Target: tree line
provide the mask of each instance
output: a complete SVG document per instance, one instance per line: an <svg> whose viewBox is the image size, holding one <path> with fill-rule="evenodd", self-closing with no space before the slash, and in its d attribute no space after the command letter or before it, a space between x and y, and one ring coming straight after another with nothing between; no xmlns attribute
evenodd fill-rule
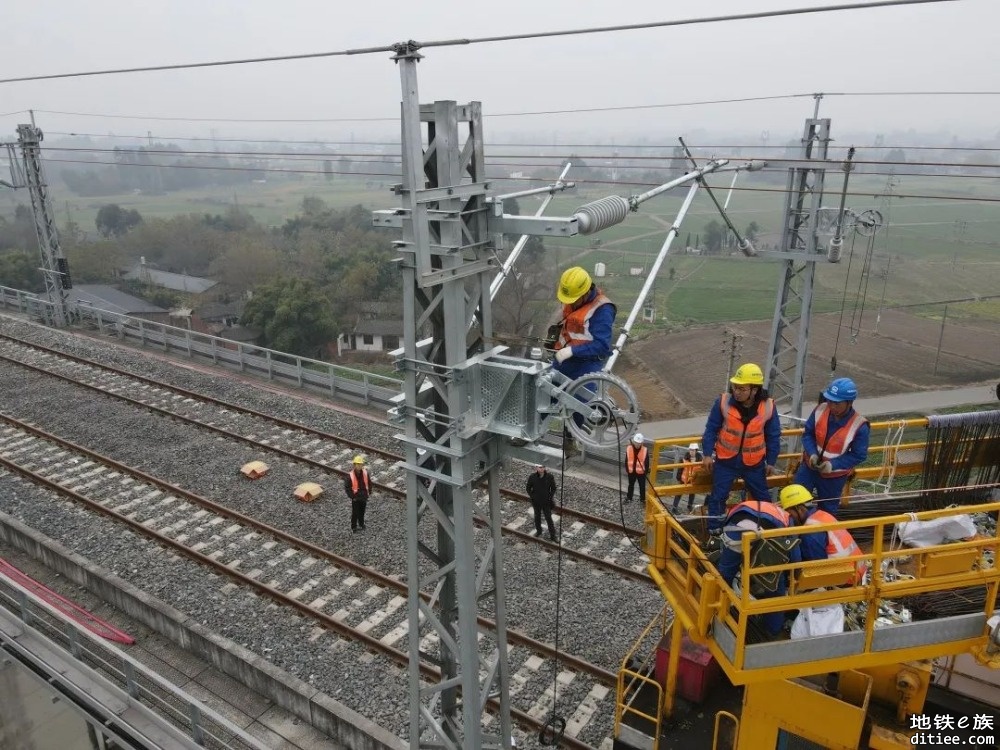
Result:
<svg viewBox="0 0 1000 750"><path fill-rule="evenodd" d="M71 166L61 166L57 173L71 192L81 196L107 196L138 191L153 194L207 186L244 184L255 179L264 179L267 174L262 160L250 158L230 158L223 155L215 156L188 155L175 144L155 143L147 147L113 149L110 156L112 164L103 163L104 159L89 160L85 157L80 159L81 163Z"/></svg>
<svg viewBox="0 0 1000 750"><path fill-rule="evenodd" d="M146 284L140 280L124 281L121 274L141 261L160 270L210 278L219 282L218 302L249 296L240 322L261 331L261 345L305 356L321 356L338 334L352 330L358 317L375 309L399 311L393 317L402 317L401 279L391 242L398 237L390 231L372 229L370 210L359 205L342 210L332 209L316 197L307 197L298 212L275 229L261 225L251 214L235 205L218 214L192 214L163 218L145 218L137 211L109 203L98 210L95 221L98 237L89 236L72 220L60 228L61 247L69 262L75 284L111 284L164 308L191 304L182 294ZM530 238L518 266L535 268L535 272L511 276L493 305L497 329L524 335L532 328L533 301L550 308L552 280L537 272L544 250L540 238ZM0 216L0 284L35 292L44 291L33 219L29 207L20 204L11 221ZM508 210L519 213L516 201L511 201Z"/></svg>
<svg viewBox="0 0 1000 750"><path fill-rule="evenodd" d="M219 282L226 300L250 292L243 322L263 331L262 345L313 357L341 331L350 330L364 303L380 301L401 307L399 275L392 258L392 233L371 228L371 211L358 205L338 212L316 198L306 198L300 211L278 228L263 227L251 214L234 205L221 214L181 215L168 218L144 218L136 211L109 204L99 209L95 223L100 238L90 239L72 222L60 228L61 245L77 284L98 283L121 285L120 274L142 260L160 270L211 278ZM44 291L44 283L38 268L38 245L29 207L17 206L13 220L0 218L0 284L30 291ZM127 291L164 306L182 302L176 295L137 283L128 285Z"/></svg>

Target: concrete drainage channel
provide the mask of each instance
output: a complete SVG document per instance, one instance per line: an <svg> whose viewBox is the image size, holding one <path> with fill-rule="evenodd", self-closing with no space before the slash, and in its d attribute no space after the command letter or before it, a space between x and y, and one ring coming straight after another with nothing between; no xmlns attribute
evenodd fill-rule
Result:
<svg viewBox="0 0 1000 750"><path fill-rule="evenodd" d="M0 513L0 540L8 546L23 552L179 646L313 727L344 747L353 750L405 750L406 742L299 679L283 671L256 654L208 630L179 611L110 574L4 513Z"/></svg>

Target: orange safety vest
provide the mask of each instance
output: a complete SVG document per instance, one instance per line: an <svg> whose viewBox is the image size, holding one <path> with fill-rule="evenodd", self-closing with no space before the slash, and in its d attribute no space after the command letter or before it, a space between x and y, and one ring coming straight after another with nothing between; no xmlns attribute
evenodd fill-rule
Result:
<svg viewBox="0 0 1000 750"><path fill-rule="evenodd" d="M684 461L685 465L681 472L681 482L685 484L690 484L696 475L700 462L694 461L688 461L685 457Z"/></svg>
<svg viewBox="0 0 1000 750"><path fill-rule="evenodd" d="M827 530L827 543L826 550L828 559L846 558L852 556L862 556L862 552L848 530L844 529ZM831 513L818 509L810 514L804 525L814 525L836 523L837 519ZM857 561L856 566L855 583L860 582L868 566L866 561Z"/></svg>
<svg viewBox="0 0 1000 750"><path fill-rule="evenodd" d="M636 453L635 447L630 443L626 448L626 471L630 474L642 475L646 474L645 463L648 450L644 444Z"/></svg>
<svg viewBox="0 0 1000 750"><path fill-rule="evenodd" d="M751 500L742 502L732 507L727 514L725 520L727 524L733 516L742 510L749 511L760 520L762 516L768 518L773 522L781 525L777 527L788 527L791 522L790 515L783 509L771 502ZM727 534L723 534L722 541L723 545L731 551L740 552L742 543L739 538L733 539ZM740 532L740 538L743 530L736 526L724 526L724 531Z"/></svg>
<svg viewBox="0 0 1000 750"><path fill-rule="evenodd" d="M867 423L867 419L855 412L848 422L841 426L828 436L830 411L826 403L817 406L814 413L815 435L820 461L831 460L840 456L846 452L860 427ZM841 469L825 473L821 473L824 478L835 478L845 476L851 473L853 469ZM809 456L804 453L803 460L807 461Z"/></svg>
<svg viewBox="0 0 1000 750"><path fill-rule="evenodd" d="M359 489L359 483L356 471L352 470L350 474L352 488L352 492L355 496ZM362 469L362 474L365 488L367 493L370 494L370 481L367 469Z"/></svg>
<svg viewBox="0 0 1000 750"><path fill-rule="evenodd" d="M578 344L591 342L594 338L589 328L590 319L598 308L606 304L614 304L598 289L594 299L574 310L571 305L564 305L563 310L564 319L559 338L555 345L557 350L567 346L574 346Z"/></svg>
<svg viewBox="0 0 1000 750"><path fill-rule="evenodd" d="M769 397L758 404L756 415L745 426L737 407L730 408L730 394L724 392L719 400L724 423L716 442L715 454L717 459L729 459L741 454L743 462L746 466L754 466L766 458L766 448L764 430L765 423L772 417L774 410L774 401Z"/></svg>
<svg viewBox="0 0 1000 750"><path fill-rule="evenodd" d="M739 511L744 509L749 511L758 516L763 515L770 516L775 520L781 522L782 526L787 527L790 525L791 521L790 515L783 509L779 506L768 501L746 500L732 507L727 514L727 520Z"/></svg>

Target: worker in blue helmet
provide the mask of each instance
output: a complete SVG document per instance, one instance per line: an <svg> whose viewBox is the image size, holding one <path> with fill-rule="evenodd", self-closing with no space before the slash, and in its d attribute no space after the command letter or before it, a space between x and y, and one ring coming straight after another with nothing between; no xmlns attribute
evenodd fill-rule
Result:
<svg viewBox="0 0 1000 750"><path fill-rule="evenodd" d="M821 403L814 409L805 424L802 440L803 450L802 461L793 478L794 483L816 493L819 508L836 516L844 489L854 469L867 458L870 428L867 419L852 408L859 392L853 380L847 377L834 379L822 393Z"/></svg>

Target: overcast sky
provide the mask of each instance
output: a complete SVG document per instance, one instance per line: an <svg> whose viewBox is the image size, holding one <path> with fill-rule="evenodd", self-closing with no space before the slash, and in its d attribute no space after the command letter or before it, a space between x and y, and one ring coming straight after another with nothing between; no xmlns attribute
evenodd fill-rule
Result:
<svg viewBox="0 0 1000 750"><path fill-rule="evenodd" d="M734 131L777 139L798 133L813 107L809 98L591 113L504 116L500 114L605 107L622 107L820 92L929 91L1000 91L1000 66L997 61L999 0L959 1L598 34L425 49L419 68L421 100L483 101L487 140L510 134L568 143L587 135L629 144L642 135L664 142L696 131ZM428 41L642 23L834 4L815 0L632 0L628 2L593 2L589 0L504 0L490 3L449 0L341 2L320 0L40 0L11 3L4 13L4 41L0 48L0 78L317 52L386 45L408 39ZM386 52L360 56L0 84L0 140L10 140L30 108L43 131L188 136L366 139L398 136L399 77ZM950 131L962 137L1000 132L1000 96L826 97L820 115L833 118L833 134ZM311 120L384 117L387 121L254 123L263 120Z"/></svg>

